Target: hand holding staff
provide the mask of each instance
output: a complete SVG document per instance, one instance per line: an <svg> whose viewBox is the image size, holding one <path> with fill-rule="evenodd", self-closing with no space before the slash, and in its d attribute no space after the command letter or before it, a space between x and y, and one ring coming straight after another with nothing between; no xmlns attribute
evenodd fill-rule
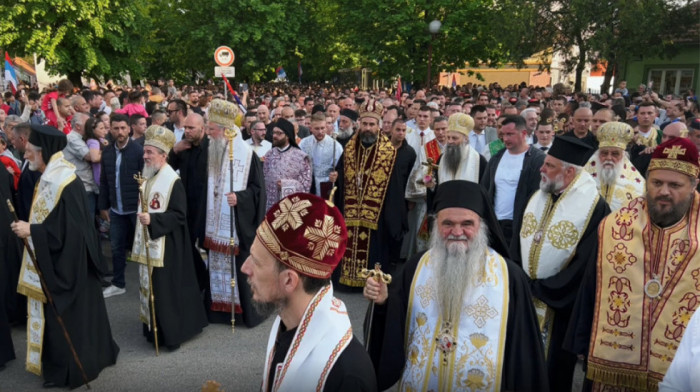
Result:
<svg viewBox="0 0 700 392"><path fill-rule="evenodd" d="M369 315L367 337L365 343L365 348L368 349L370 341L372 322L375 304L383 305L386 301L388 297L388 292L387 285L391 283L392 279L391 275L381 272L381 263L375 263L375 267L373 270L363 269L362 270L359 275L362 278L367 278L363 295L372 302Z"/></svg>
<svg viewBox="0 0 700 392"><path fill-rule="evenodd" d="M235 280L235 245L235 226L234 217L235 207L230 205L230 246L231 268L231 318L232 334L235 329L235 287L236 283ZM234 187L233 183L234 179L234 169L233 142L237 134L235 129L226 129L225 136L228 140L229 156L229 169L230 173L229 194L234 194Z"/></svg>
<svg viewBox="0 0 700 392"><path fill-rule="evenodd" d="M62 330L74 360L80 371L87 389L91 389L85 371L79 358L61 316L57 310L50 291L49 291L43 275L36 260L35 254L28 241L27 236L23 236L22 239L28 255L38 275L42 289L49 303L50 307L53 311ZM8 198L6 202L9 209L14 218L14 224L20 223L15 210L10 200Z"/></svg>

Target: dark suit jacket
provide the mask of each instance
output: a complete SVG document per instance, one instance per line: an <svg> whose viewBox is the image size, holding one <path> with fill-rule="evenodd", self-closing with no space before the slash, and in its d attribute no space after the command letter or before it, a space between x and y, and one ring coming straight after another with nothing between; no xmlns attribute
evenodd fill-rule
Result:
<svg viewBox="0 0 700 392"><path fill-rule="evenodd" d="M532 146L530 146L525 155L521 172L516 190L513 212L513 227L520 227L522 216L529 200L532 195L539 187L541 176L539 171L544 161L545 155L542 151ZM507 150L503 149L490 159L487 166L486 171L481 179L481 184L486 191L491 202L494 206L496 192L495 177L496 171L501 159ZM512 238L506 238L508 244L517 239L519 233L514 232Z"/></svg>

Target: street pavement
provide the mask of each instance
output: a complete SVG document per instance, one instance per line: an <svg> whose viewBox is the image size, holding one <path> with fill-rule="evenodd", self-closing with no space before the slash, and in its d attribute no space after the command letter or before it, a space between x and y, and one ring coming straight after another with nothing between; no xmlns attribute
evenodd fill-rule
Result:
<svg viewBox="0 0 700 392"><path fill-rule="evenodd" d="M105 299L114 338L121 350L115 365L104 369L96 380L89 383L93 391L144 391L199 391L206 381L214 380L220 383L225 392L237 392L258 391L261 384L268 335L274 320L272 316L255 328L249 329L242 325L236 327L232 334L231 325L211 324L204 329L202 333L182 345L178 350L171 352L165 347L160 347L160 355L156 357L154 347L142 334L142 325L139 318L138 281L138 269L136 264L128 262L126 272L127 289L126 294ZM26 326L13 327L12 335L17 359L8 363L0 373L0 392L44 391L42 378L26 371L24 367L26 354ZM346 303L355 335L362 341L362 323L368 303L360 293L344 293L335 291L335 295ZM582 379L582 372L578 366L574 390L578 390ZM110 255L108 241L103 241L104 254Z"/></svg>

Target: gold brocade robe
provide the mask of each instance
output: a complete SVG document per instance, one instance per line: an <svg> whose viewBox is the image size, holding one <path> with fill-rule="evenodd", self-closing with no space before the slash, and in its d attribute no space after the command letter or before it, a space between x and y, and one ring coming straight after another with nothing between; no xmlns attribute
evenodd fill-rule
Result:
<svg viewBox="0 0 700 392"><path fill-rule="evenodd" d="M695 192L688 214L679 222L667 228L660 228L650 222L646 200L640 197L606 218L599 227L599 248L597 262L597 283L587 377L596 382L596 390L606 390L612 386L637 390L657 390L674 356L690 318L700 303L700 255L698 251L698 233L700 229L700 194Z"/></svg>

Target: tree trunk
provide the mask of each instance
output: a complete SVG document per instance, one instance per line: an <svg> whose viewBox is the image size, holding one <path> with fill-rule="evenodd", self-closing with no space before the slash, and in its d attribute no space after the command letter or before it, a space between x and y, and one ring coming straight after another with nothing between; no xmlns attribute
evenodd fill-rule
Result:
<svg viewBox="0 0 700 392"><path fill-rule="evenodd" d="M575 72L575 81L574 92L581 92L582 84L582 74L585 69L587 57L586 55L587 49L584 45L584 41L580 35L576 36L576 41L579 50L578 61Z"/></svg>
<svg viewBox="0 0 700 392"><path fill-rule="evenodd" d="M600 93L609 93L610 89L610 83L613 76L617 74L617 70L618 66L616 61L613 56L608 62L603 82L601 86Z"/></svg>
<svg viewBox="0 0 700 392"><path fill-rule="evenodd" d="M67 77L73 84L75 87L79 87L79 88L83 86L81 76L82 76L82 72L78 71L70 71L72 72L68 72Z"/></svg>

